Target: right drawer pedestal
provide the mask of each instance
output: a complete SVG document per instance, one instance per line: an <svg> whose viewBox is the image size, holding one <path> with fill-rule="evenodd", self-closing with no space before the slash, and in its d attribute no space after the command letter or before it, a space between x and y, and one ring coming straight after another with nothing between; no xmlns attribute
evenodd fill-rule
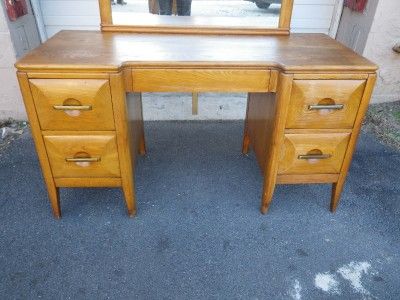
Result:
<svg viewBox="0 0 400 300"><path fill-rule="evenodd" d="M276 184L297 184L332 183L331 212L336 210L353 155L363 119L366 113L376 79L376 74L293 74L279 73L276 93L249 93L242 152L247 153L251 144L264 175L264 179L261 208L261 213L267 213L272 199Z"/></svg>

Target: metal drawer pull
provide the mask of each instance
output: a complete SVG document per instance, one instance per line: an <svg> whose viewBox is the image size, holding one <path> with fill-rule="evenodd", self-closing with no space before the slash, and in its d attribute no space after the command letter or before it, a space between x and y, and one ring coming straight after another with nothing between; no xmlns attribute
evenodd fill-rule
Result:
<svg viewBox="0 0 400 300"><path fill-rule="evenodd" d="M302 159L306 160L311 159L328 159L332 157L332 155L330 154L308 154L306 155L300 155L299 154L298 159Z"/></svg>
<svg viewBox="0 0 400 300"><path fill-rule="evenodd" d="M92 110L92 106L90 105L55 105L52 107L56 110L78 110L85 111Z"/></svg>
<svg viewBox="0 0 400 300"><path fill-rule="evenodd" d="M345 107L344 106L343 104L333 104L331 105L309 105L308 108L310 110L328 110L326 109L335 110L341 110Z"/></svg>
<svg viewBox="0 0 400 300"><path fill-rule="evenodd" d="M99 157L80 157L78 158L65 158L66 162L100 162L101 160L101 158Z"/></svg>

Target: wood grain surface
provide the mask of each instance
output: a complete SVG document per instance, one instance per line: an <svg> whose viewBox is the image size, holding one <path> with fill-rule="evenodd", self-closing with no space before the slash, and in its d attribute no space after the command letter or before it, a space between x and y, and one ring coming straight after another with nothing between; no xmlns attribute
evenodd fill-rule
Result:
<svg viewBox="0 0 400 300"><path fill-rule="evenodd" d="M112 110L111 95L109 81L104 79L30 79L30 85L37 112L42 130L112 130L115 128ZM72 106L70 105L83 106L90 106L90 110L56 110L53 106Z"/></svg>
<svg viewBox="0 0 400 300"><path fill-rule="evenodd" d="M259 92L268 91L269 87L270 70L227 70L222 69L214 70L207 70L187 69L183 70L169 69L136 69L132 72L133 82L133 90L140 92L216 92L220 91L245 92Z"/></svg>
<svg viewBox="0 0 400 300"><path fill-rule="evenodd" d="M291 101L286 122L286 128L352 128L358 111L359 106L365 87L365 80L294 80L292 90ZM331 109L311 110L310 105L319 106L317 105L343 105L342 109Z"/></svg>
<svg viewBox="0 0 400 300"><path fill-rule="evenodd" d="M312 132L307 134L285 134L285 138L281 152L279 168L278 174L316 174L321 173L336 174L340 172L350 135L351 134L345 133L313 134ZM298 155L305 155L314 153L318 151L321 154L329 155L332 157L325 159L300 159Z"/></svg>
<svg viewBox="0 0 400 300"><path fill-rule="evenodd" d="M289 72L297 72L316 71L327 73L336 71L351 72L373 72L378 68L374 64L338 42L323 34L292 34L288 36L243 36L207 35L149 34L142 34L90 31L61 31L42 45L28 54L17 62L16 66L19 70L34 71L62 71L89 72L98 71L117 72L122 68L231 68L237 69L246 68L270 69L274 68Z"/></svg>
<svg viewBox="0 0 400 300"><path fill-rule="evenodd" d="M66 177L70 178L79 177L120 177L120 171L116 139L115 133L101 132L43 132L44 139L54 178L62 178ZM68 158L77 158L79 157L86 157L99 158L99 162L69 162L65 160Z"/></svg>

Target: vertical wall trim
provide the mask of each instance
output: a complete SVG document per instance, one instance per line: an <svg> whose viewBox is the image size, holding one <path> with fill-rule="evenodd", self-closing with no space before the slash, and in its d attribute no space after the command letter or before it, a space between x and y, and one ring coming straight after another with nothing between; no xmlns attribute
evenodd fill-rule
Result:
<svg viewBox="0 0 400 300"><path fill-rule="evenodd" d="M48 39L44 24L42 12L39 0L30 0L34 16L35 16L36 22L38 28L40 39L42 43L46 41Z"/></svg>
<svg viewBox="0 0 400 300"><path fill-rule="evenodd" d="M344 0L336 0L335 6L329 31L329 36L335 39L337 34L341 18L343 10L343 6Z"/></svg>

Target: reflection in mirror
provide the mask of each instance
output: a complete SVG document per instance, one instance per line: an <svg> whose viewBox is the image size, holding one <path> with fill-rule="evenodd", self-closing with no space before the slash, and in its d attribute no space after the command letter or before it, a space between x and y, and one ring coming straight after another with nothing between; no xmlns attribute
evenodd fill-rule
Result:
<svg viewBox="0 0 400 300"><path fill-rule="evenodd" d="M179 26L184 25L218 27L222 26L231 27L272 28L278 28L282 0L111 0L113 21L114 25L131 25L154 26L162 25Z"/></svg>

